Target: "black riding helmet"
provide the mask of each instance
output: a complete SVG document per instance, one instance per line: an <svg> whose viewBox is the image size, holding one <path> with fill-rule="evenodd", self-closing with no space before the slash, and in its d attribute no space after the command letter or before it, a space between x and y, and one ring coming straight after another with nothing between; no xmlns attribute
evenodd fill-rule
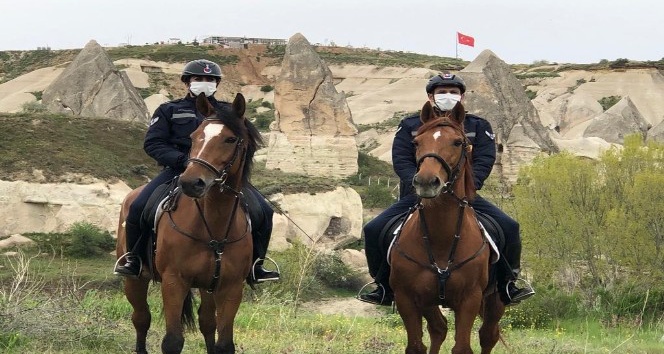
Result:
<svg viewBox="0 0 664 354"><path fill-rule="evenodd" d="M426 86L426 90L427 94L432 94L436 87L443 86L454 86L459 88L462 94L464 94L466 90L466 86L462 78L456 75L446 72L435 76L431 78L428 82Z"/></svg>
<svg viewBox="0 0 664 354"><path fill-rule="evenodd" d="M198 59L187 63L184 68L181 77L181 81L187 83L191 76L211 76L216 78L217 83L221 80L222 76L221 71L219 65L211 61L203 59Z"/></svg>

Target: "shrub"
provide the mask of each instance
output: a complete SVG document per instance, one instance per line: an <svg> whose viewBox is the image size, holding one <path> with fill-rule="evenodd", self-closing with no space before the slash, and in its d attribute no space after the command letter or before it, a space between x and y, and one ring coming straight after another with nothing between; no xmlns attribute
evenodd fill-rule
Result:
<svg viewBox="0 0 664 354"><path fill-rule="evenodd" d="M383 208L387 207L392 204L395 200L391 193L390 189L386 185L372 184L366 189L366 194L361 194L363 205L363 207L368 208Z"/></svg>
<svg viewBox="0 0 664 354"><path fill-rule="evenodd" d="M37 100L38 101L42 99L43 91L31 91L33 92L29 92L34 95Z"/></svg>
<svg viewBox="0 0 664 354"><path fill-rule="evenodd" d="M73 224L68 231L71 236L71 243L65 247L64 252L67 255L78 258L89 258L96 257L109 252L115 247L115 241L108 231L103 231L98 227L89 223L81 222Z"/></svg>
<svg viewBox="0 0 664 354"><path fill-rule="evenodd" d="M619 58L612 62L610 62L609 67L612 68L623 68L628 65L629 60L625 58Z"/></svg>
<svg viewBox="0 0 664 354"><path fill-rule="evenodd" d="M274 90L274 87L270 85L263 85L260 90L265 93L270 92Z"/></svg>
<svg viewBox="0 0 664 354"><path fill-rule="evenodd" d="M529 99L532 100L537 97L537 91L533 91L529 89L525 91L526 94Z"/></svg>
<svg viewBox="0 0 664 354"><path fill-rule="evenodd" d="M338 288L351 290L355 290L361 286L362 281L359 276L358 272L354 271L344 263L339 256L333 254L331 255L321 255L317 264L314 268L316 271L316 277L322 281L322 283L332 288Z"/></svg>
<svg viewBox="0 0 664 354"><path fill-rule="evenodd" d="M623 98L620 96L607 96L609 97L604 97L597 101L599 102L605 112L607 110L621 100Z"/></svg>
<svg viewBox="0 0 664 354"><path fill-rule="evenodd" d="M267 111L269 112L264 112L256 115L255 118L254 124L257 129L262 132L269 131L270 125L274 120L274 112L272 111Z"/></svg>
<svg viewBox="0 0 664 354"><path fill-rule="evenodd" d="M22 105L22 109L23 113L41 113L46 112L46 107L40 103L38 102L27 102Z"/></svg>

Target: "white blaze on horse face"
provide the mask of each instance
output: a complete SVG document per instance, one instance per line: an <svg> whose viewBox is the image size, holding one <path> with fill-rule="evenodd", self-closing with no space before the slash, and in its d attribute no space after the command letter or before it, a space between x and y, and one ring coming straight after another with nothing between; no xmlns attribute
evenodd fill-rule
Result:
<svg viewBox="0 0 664 354"><path fill-rule="evenodd" d="M443 134L439 131L435 131L437 132L434 132L433 136L434 140L438 140L438 138Z"/></svg>
<svg viewBox="0 0 664 354"><path fill-rule="evenodd" d="M210 141L213 138L217 136L221 133L224 128L224 124L209 124L204 128L203 132L203 136L201 140L203 140L203 145L199 151L197 158L200 158L200 154L205 150L206 146Z"/></svg>

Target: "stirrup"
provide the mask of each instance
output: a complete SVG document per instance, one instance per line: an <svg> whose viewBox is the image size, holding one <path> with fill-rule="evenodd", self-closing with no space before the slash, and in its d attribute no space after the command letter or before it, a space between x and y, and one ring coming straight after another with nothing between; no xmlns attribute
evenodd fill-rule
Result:
<svg viewBox="0 0 664 354"><path fill-rule="evenodd" d="M267 260L272 264L275 266L277 274L281 275L279 266L278 265L273 259L267 256L264 258L257 258L254 262L251 267L251 282L255 284L268 281L273 281L278 280L280 279L270 279L261 281L257 281L255 274L255 268L259 261L263 261Z"/></svg>
<svg viewBox="0 0 664 354"><path fill-rule="evenodd" d="M365 292L364 290L371 285L375 284L376 285L380 288L382 289L382 294L381 303L385 300L386 290L383 285L374 281L367 283L357 292L356 299L365 302L374 304L373 302L369 302L361 298L362 295L370 294L371 292L372 291L367 291Z"/></svg>
<svg viewBox="0 0 664 354"><path fill-rule="evenodd" d="M137 276L132 276L125 274L119 273L115 271L118 267L119 261L124 258L132 252L126 252L126 253L119 257L116 261L114 265L113 272L114 275L130 278L134 279L138 279L142 273L143 269L143 262L140 256L136 256L139 262L139 271Z"/></svg>
<svg viewBox="0 0 664 354"><path fill-rule="evenodd" d="M536 294L531 284L528 281L522 278L518 278L508 282L505 286L505 293L510 302L509 304L517 304L526 299ZM523 283L523 287L518 288L525 292L519 296L512 298L509 292L509 286L512 282L516 286L517 282ZM526 291L527 288L530 291Z"/></svg>

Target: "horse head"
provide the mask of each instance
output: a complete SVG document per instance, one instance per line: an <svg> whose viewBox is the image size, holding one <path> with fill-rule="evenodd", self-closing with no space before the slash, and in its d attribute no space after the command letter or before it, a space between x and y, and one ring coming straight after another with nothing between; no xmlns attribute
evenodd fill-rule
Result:
<svg viewBox="0 0 664 354"><path fill-rule="evenodd" d="M421 111L420 118L423 124L418 130L414 142L416 149L416 156L418 169L412 183L418 196L422 198L434 198L443 193L461 193L470 200L475 194L470 155L472 148L464 132L463 122L465 118L465 110L460 101L451 111L442 112L433 107L430 102L426 102ZM463 175L463 189L455 190L457 180Z"/></svg>
<svg viewBox="0 0 664 354"><path fill-rule="evenodd" d="M230 106L214 107L203 94L199 95L196 100L196 107L199 113L207 117L191 135L192 145L187 166L184 172L180 175L179 184L185 194L193 198L199 198L203 196L215 185L239 191L242 185L247 182L253 159L254 154L260 141L260 134L244 116L246 108L246 102L244 96L238 93Z"/></svg>

